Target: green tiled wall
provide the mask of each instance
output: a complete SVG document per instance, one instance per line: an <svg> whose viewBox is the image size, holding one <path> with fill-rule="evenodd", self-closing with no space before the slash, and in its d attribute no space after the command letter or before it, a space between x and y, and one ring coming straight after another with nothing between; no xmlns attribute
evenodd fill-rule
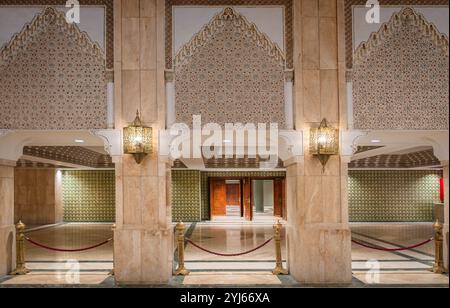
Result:
<svg viewBox="0 0 450 308"><path fill-rule="evenodd" d="M365 170L351 170L349 173L348 186L349 208L350 222L428 222L433 220L433 204L439 200L439 180L442 175L442 171L414 170L389 171Z"/></svg>
<svg viewBox="0 0 450 308"><path fill-rule="evenodd" d="M112 170L91 171L69 170L63 170L62 175L63 218L64 222L115 222L115 172Z"/></svg>
<svg viewBox="0 0 450 308"><path fill-rule="evenodd" d="M173 170L171 175L172 179L172 219L176 222L180 221L187 222L196 222L201 221L200 192L201 178L200 171L192 170Z"/></svg>

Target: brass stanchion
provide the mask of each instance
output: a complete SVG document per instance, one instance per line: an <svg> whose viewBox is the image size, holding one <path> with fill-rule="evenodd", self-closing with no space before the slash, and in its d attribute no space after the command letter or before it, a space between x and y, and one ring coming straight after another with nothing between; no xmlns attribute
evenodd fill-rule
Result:
<svg viewBox="0 0 450 308"><path fill-rule="evenodd" d="M30 272L26 267L25 260L25 234L24 236L25 225L20 221L16 225L16 269L9 275L25 275Z"/></svg>
<svg viewBox="0 0 450 308"><path fill-rule="evenodd" d="M288 271L287 270L283 268L282 258L281 245L281 232L282 226L280 222L278 220L278 223L273 226L274 232L275 247L276 253L276 266L272 273L274 274L272 275L288 275Z"/></svg>
<svg viewBox="0 0 450 308"><path fill-rule="evenodd" d="M435 243L435 262L432 269L430 270L434 273L441 274L447 273L447 271L444 267L443 256L443 239L444 241L443 232L443 225L437 220L433 227L435 231L435 235L434 239Z"/></svg>
<svg viewBox="0 0 450 308"><path fill-rule="evenodd" d="M175 231L176 230L177 239L178 251L178 267L173 275L178 276L185 276L189 275L190 272L185 268L184 259L184 243L185 239L184 234L185 228L184 224L181 222L176 225Z"/></svg>
<svg viewBox="0 0 450 308"><path fill-rule="evenodd" d="M114 240L113 243L113 267L111 271L109 273L110 276L114 276L115 275L114 264ZM116 226L117 225L113 224L111 230L112 228L113 233L113 237L114 237L114 233L116 228Z"/></svg>

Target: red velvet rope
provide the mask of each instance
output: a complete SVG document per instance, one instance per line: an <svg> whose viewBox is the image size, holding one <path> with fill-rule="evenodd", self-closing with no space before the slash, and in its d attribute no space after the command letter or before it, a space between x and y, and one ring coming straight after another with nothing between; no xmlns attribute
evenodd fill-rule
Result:
<svg viewBox="0 0 450 308"><path fill-rule="evenodd" d="M385 251L392 252L409 250L420 247L433 241L435 239L433 238L423 242L409 247L399 248L390 248L378 247L362 243L358 241L354 240L352 240L352 242L363 247L367 248L381 251Z"/></svg>
<svg viewBox="0 0 450 308"><path fill-rule="evenodd" d="M89 250L97 248L102 246L112 241L113 240L112 238L107 240L103 242L89 247L78 249L62 249L50 247L36 242L31 239L27 237L25 237L26 240L31 243L41 248L53 251L60 252L80 252Z"/></svg>
<svg viewBox="0 0 450 308"><path fill-rule="evenodd" d="M265 246L271 242L274 238L272 237L261 245L251 250L245 252L232 254L218 253L204 248L200 246L192 241L188 239L187 242L191 244L195 247L203 251L217 256L232 257L246 255L251 253Z"/></svg>

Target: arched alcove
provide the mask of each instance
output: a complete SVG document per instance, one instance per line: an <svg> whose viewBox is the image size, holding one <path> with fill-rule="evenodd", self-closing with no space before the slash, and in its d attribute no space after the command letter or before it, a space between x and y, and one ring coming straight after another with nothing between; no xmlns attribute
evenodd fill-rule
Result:
<svg viewBox="0 0 450 308"><path fill-rule="evenodd" d="M0 95L1 99L0 110L0 128L13 129L37 129L41 130L52 129L62 130L75 129L96 129L107 128L106 72L104 51L74 24L67 24L64 13L48 7L35 17L31 23L26 25L23 30L12 38L11 42L0 50Z"/></svg>
<svg viewBox="0 0 450 308"><path fill-rule="evenodd" d="M401 11L393 15L390 21L382 26L378 32L372 34L367 42L361 44L355 52L353 67L353 93L354 127L358 129L403 130L447 130L449 126L448 120L449 76L448 38L438 32L434 25L427 22L423 16L410 8L405 8Z"/></svg>
<svg viewBox="0 0 450 308"><path fill-rule="evenodd" d="M202 122L207 123L211 122L220 124L229 123L278 123L281 128L285 127L285 99L284 94L285 70L285 56L278 46L271 41L267 36L259 31L255 25L250 23L241 15L231 8L226 8L208 24L179 51L174 61L175 73L175 109L177 122L192 124L192 115L202 115Z"/></svg>

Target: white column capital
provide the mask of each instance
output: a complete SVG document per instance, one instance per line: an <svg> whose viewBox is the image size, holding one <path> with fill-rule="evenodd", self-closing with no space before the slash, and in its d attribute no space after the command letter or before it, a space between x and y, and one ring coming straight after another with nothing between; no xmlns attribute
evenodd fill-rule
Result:
<svg viewBox="0 0 450 308"><path fill-rule="evenodd" d="M341 131L341 141L340 139L341 145L341 156L353 156L357 149L357 145L358 141L360 138L368 135L368 131L352 130L348 130L344 131Z"/></svg>
<svg viewBox="0 0 450 308"><path fill-rule="evenodd" d="M175 77L175 74L173 69L166 69L165 72L165 81L168 82L173 82Z"/></svg>
<svg viewBox="0 0 450 308"><path fill-rule="evenodd" d="M303 164L304 160L304 156L302 155L298 155L300 156L294 156L290 158L285 161L284 162L284 166L287 167L291 166L295 164L299 164L299 163Z"/></svg>
<svg viewBox="0 0 450 308"><path fill-rule="evenodd" d="M285 81L288 82L292 82L290 83L294 82L294 78L295 74L294 73L294 69L288 69L286 70L285 71Z"/></svg>
<svg viewBox="0 0 450 308"><path fill-rule="evenodd" d="M104 144L104 148L107 153L112 156L119 156L123 155L122 144L122 131L118 129L112 130L113 129L109 130L92 130L89 132L93 135L102 139Z"/></svg>

